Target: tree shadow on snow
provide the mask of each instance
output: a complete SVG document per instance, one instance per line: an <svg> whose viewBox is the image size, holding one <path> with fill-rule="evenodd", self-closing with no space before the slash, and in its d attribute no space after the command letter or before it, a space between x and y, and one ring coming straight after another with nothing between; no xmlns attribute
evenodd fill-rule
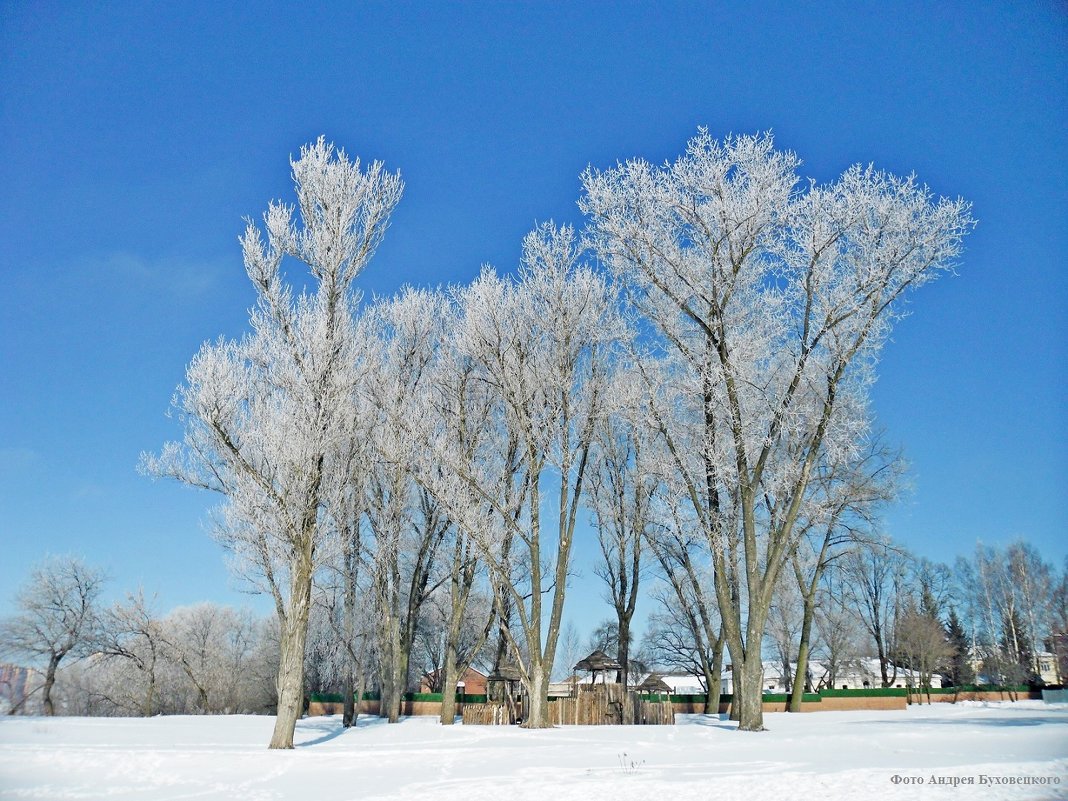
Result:
<svg viewBox="0 0 1068 801"><path fill-rule="evenodd" d="M315 718L303 718L298 725L300 730L320 734L315 738L305 742L295 743L295 748L300 748L317 745L330 741L344 734L346 730L342 725L340 714ZM387 718L363 714L358 717L355 725L348 730L354 731L376 725L386 723Z"/></svg>
<svg viewBox="0 0 1068 801"><path fill-rule="evenodd" d="M710 728L715 728L727 731L732 731L737 729L737 721L731 721L728 714L724 713L715 715L694 713L686 716L683 720L676 719L676 724L705 727Z"/></svg>
<svg viewBox="0 0 1068 801"><path fill-rule="evenodd" d="M346 730L342 725L340 717L335 718L326 718L312 721L306 720L302 722L300 728L305 731L320 734L316 738L295 744L295 748L303 748L322 744L341 736Z"/></svg>

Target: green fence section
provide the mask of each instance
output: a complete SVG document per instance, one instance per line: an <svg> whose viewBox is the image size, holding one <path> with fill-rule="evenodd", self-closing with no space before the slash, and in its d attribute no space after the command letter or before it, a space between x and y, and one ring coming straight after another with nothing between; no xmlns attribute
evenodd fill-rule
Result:
<svg viewBox="0 0 1068 801"><path fill-rule="evenodd" d="M819 694L823 697L847 698L854 697L907 697L908 692L906 688L889 687L887 688L832 689L828 688L821 690Z"/></svg>
<svg viewBox="0 0 1068 801"><path fill-rule="evenodd" d="M339 693L313 693L308 696L311 703L342 703L344 700L344 695Z"/></svg>
<svg viewBox="0 0 1068 801"><path fill-rule="evenodd" d="M767 693L762 696L762 700L767 703L773 703L788 702L791 697L789 694L781 693ZM817 693L802 693L802 702L820 702L822 699L821 695Z"/></svg>

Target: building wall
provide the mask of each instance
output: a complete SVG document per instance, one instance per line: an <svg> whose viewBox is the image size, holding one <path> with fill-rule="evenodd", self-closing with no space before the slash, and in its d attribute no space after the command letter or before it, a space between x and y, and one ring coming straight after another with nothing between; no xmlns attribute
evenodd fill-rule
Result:
<svg viewBox="0 0 1068 801"><path fill-rule="evenodd" d="M486 687L487 677L474 669L468 668L459 681L464 681L464 693L470 695L486 695ZM420 692L425 693L431 692L430 683L426 675L421 679Z"/></svg>

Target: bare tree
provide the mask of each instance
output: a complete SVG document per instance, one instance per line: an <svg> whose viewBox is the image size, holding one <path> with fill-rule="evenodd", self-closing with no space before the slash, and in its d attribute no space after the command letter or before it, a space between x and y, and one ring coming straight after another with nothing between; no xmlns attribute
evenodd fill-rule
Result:
<svg viewBox="0 0 1068 801"><path fill-rule="evenodd" d="M341 424L356 381L355 296L351 285L375 251L402 191L402 182L376 162L365 169L323 140L303 148L299 159L291 161L301 222L294 221L293 207L273 202L264 216L265 236L251 220L241 240L246 270L257 293L257 305L251 313L252 333L239 341L206 344L191 363L174 402L185 427L184 443L167 443L159 457L145 456L142 463L147 472L218 492L226 497L219 537L235 555L237 568L273 597L281 634L278 682L278 713L270 748L292 748L294 727L302 708L304 656L313 577L319 565L325 529L321 524L323 502L332 473L327 468L347 428ZM309 267L314 289L295 297L281 272L284 257L292 257Z"/></svg>
<svg viewBox="0 0 1068 801"><path fill-rule="evenodd" d="M235 610L207 603L173 610L162 622L164 656L178 666L195 692L194 710L200 713L221 712L226 673L232 665L226 650L230 632L241 625Z"/></svg>
<svg viewBox="0 0 1068 801"><path fill-rule="evenodd" d="M847 598L870 636L879 664L882 687L892 686L896 680L897 667L893 660L897 647L897 630L907 597L907 590L905 586L908 557L904 552L888 543L871 542L860 545L848 554L842 562L842 569L835 592Z"/></svg>
<svg viewBox="0 0 1068 801"><path fill-rule="evenodd" d="M904 294L950 268L972 219L964 201L935 200L911 178L899 179L870 168L852 167L835 184L797 189L796 156L775 150L770 136L741 136L719 143L703 130L676 161L658 168L636 159L604 172L586 171L581 207L590 217L590 235L603 260L625 281L633 304L657 330L674 363L673 378L688 401L687 416L661 423L668 442L699 442L697 454L670 448L680 483L691 500L715 560L715 583L741 702L741 729L762 730L761 647L773 590L799 541L798 514L820 461L854 449L866 433L865 399L876 361ZM744 593L733 592L733 575L744 581Z"/></svg>
<svg viewBox="0 0 1068 801"><path fill-rule="evenodd" d="M817 603L824 576L832 564L852 546L870 541L877 524L876 513L897 496L905 466L901 456L886 449L876 437L855 459L829 465L823 464L811 485L800 527L805 535L789 560L803 603L796 671L791 689L789 711L800 712L806 687L811 638Z"/></svg>
<svg viewBox="0 0 1068 801"><path fill-rule="evenodd" d="M822 662L822 674L815 676L808 674L809 664L807 658L803 674L800 665L795 681L803 682L801 690L806 683L811 691L821 687L834 687L841 672L858 664L860 634L855 613L844 604L840 598L836 598L823 587L821 593L822 597L814 615L811 653ZM801 694L795 683L792 698Z"/></svg>
<svg viewBox="0 0 1068 801"><path fill-rule="evenodd" d="M647 540L663 578L673 593L662 590L656 595L664 611L660 616L658 629L650 638L650 644L661 659L675 664L692 665L693 673L703 678L707 693L705 714L718 714L722 682L722 660L725 643L724 629L716 597L710 593L710 570L699 528L686 513L685 507L671 497L665 497L655 517L657 523L648 531ZM732 714L737 712L738 706L732 702ZM667 657L675 653L674 662Z"/></svg>
<svg viewBox="0 0 1068 801"><path fill-rule="evenodd" d="M373 542L370 547L373 590L379 627L378 646L382 713L395 723L399 718L401 696L407 687L410 660L421 608L439 583L446 581L442 571L435 571L435 562L453 524L444 506L430 489L420 485L414 466L419 458L419 443L415 436L421 416L430 413L429 398L433 390L433 368L449 313L448 301L439 291L407 290L397 298L379 303L366 314L366 328L376 345L373 366L366 377L363 391L376 412L370 438L372 467L367 478L367 518Z"/></svg>
<svg viewBox="0 0 1068 801"><path fill-rule="evenodd" d="M659 481L649 462L648 451L654 447L641 416L643 404L640 398L640 385L633 380L634 372L619 376L614 388L618 398L612 404L618 411L607 416L598 437L599 448L595 452L592 462L589 494L603 560L595 570L605 584L609 600L616 614L617 642L616 660L621 664L616 681L625 682L629 672L632 621L635 613L643 567L642 550L650 525L652 503Z"/></svg>
<svg viewBox="0 0 1068 801"><path fill-rule="evenodd" d="M921 697L925 694L929 704L932 675L953 656L954 650L951 644L947 642L945 632L940 621L932 615L921 610L915 604L910 604L906 609L900 621L897 642L899 659L916 674L919 685L916 689Z"/></svg>
<svg viewBox="0 0 1068 801"><path fill-rule="evenodd" d="M554 668L554 675L557 681L570 678L574 672L574 665L586 655L578 630L573 622L569 621L564 627L561 635L562 639L556 655L556 664Z"/></svg>
<svg viewBox="0 0 1068 801"><path fill-rule="evenodd" d="M373 469L372 433L377 416L373 404L368 403L365 392L357 391L342 414L339 423L338 447L330 464L334 480L328 483L324 503L324 523L329 529L328 540L333 546L319 579L323 589L318 600L324 606L332 629L330 675L339 686L343 697L342 725L345 729L355 725L367 671L368 634L366 630L367 615L361 615L360 602L366 600L365 589L369 549L365 539L369 503L368 486ZM357 336L368 345L360 353L366 359L370 359L377 344L372 325L362 320ZM374 381L373 371L363 366L361 377L363 382Z"/></svg>
<svg viewBox="0 0 1068 801"><path fill-rule="evenodd" d="M724 641L721 633L714 641L708 641L705 626L700 622L693 599L681 600L678 593L680 586L669 589L662 587L652 593L661 610L650 616L641 649L642 658L656 669L696 676L706 693L704 714L718 714L720 698L722 694L722 656Z"/></svg>
<svg viewBox="0 0 1068 801"><path fill-rule="evenodd" d="M454 528L452 556L448 579L448 611L443 639L444 651L440 664L443 681L440 721L443 725L452 725L455 721L455 689L458 681L482 649L488 638L496 621L496 611L492 604L477 604L472 595L479 572L480 563L474 539L465 535L461 529Z"/></svg>
<svg viewBox="0 0 1068 801"><path fill-rule="evenodd" d="M802 662L798 652L802 639L802 628L805 621L806 604L795 578L784 573L779 587L773 598L768 617L767 637L777 661L787 695L791 694L798 677L803 684L804 678Z"/></svg>
<svg viewBox="0 0 1068 801"><path fill-rule="evenodd" d="M92 651L98 632L99 618L97 604L106 577L103 572L72 556L49 557L35 567L16 597L17 614L0 623L0 651L13 657L24 657L43 664L42 702L44 713L50 716L55 714L52 691L61 661L85 657Z"/></svg>
<svg viewBox="0 0 1068 801"><path fill-rule="evenodd" d="M1014 685L1038 680L1040 673L1037 650L1048 637L1054 600L1052 569L1029 543L1017 541L1003 550L978 544L972 560L958 560L957 576L964 589L965 602L974 631L976 657L980 658L987 678L1000 684Z"/></svg>

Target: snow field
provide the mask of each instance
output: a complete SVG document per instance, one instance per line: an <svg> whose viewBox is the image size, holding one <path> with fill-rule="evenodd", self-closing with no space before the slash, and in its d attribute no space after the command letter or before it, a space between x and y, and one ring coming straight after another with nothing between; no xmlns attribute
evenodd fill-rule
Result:
<svg viewBox="0 0 1068 801"><path fill-rule="evenodd" d="M679 717L676 727L562 727L541 732L507 727L442 727L433 718L410 718L392 726L377 718L362 718L356 729L343 730L338 716L300 720L293 752L267 751L273 718L251 716L126 718L9 718L0 720L0 799L106 799L148 801L203 799L263 801L312 798L316 801L446 799L473 801L589 801L592 797L624 801L682 801L736 798L835 801L842 799L1068 799L1068 705L1018 704L941 704L911 707L905 712L837 712L765 715L766 733L739 733L729 721L696 715ZM1060 784L983 784L982 776L1059 780ZM975 783L952 786L953 778Z"/></svg>

